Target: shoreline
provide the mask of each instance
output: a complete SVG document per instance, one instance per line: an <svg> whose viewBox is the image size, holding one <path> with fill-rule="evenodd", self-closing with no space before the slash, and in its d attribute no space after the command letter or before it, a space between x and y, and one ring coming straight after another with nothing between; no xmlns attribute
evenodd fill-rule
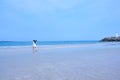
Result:
<svg viewBox="0 0 120 80"><path fill-rule="evenodd" d="M78 49L82 51L83 50L98 50L96 49L100 50L101 48L101 50L106 49L119 49L120 47L120 43L106 43L102 42L104 43L100 43L88 44L71 44L67 45L69 44L59 45L38 45L36 49L38 51L43 51L50 50L48 51L57 50L63 50L64 49L65 50ZM4 53L3 54L3 55L7 53L8 54L17 54L17 53L21 54L22 52L22 54L27 53L33 53L33 47L31 46L7 46L5 47L0 47L0 54Z"/></svg>

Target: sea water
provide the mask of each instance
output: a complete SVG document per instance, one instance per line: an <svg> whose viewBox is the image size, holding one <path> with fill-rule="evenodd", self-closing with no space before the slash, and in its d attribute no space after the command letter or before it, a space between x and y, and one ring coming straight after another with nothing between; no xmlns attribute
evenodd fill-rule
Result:
<svg viewBox="0 0 120 80"><path fill-rule="evenodd" d="M99 43L99 41L37 41L37 45L58 45L71 44L86 44ZM0 45L1 47L4 46L31 46L32 45L32 41L0 41Z"/></svg>

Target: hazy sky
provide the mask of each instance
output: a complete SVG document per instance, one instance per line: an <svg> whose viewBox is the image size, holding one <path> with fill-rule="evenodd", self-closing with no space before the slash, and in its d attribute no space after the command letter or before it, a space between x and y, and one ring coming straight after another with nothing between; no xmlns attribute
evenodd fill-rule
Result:
<svg viewBox="0 0 120 80"><path fill-rule="evenodd" d="M98 40L104 37L109 36L113 36L116 32L120 33L120 0L0 0L0 40L16 40L18 41L25 40L29 41L35 39L43 41L55 40L53 41L60 40Z"/></svg>

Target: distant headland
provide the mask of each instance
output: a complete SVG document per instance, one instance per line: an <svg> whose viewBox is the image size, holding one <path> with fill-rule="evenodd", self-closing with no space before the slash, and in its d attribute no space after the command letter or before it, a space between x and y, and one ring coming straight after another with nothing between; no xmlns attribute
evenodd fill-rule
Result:
<svg viewBox="0 0 120 80"><path fill-rule="evenodd" d="M118 33L116 33L115 36L110 37L106 37L101 40L103 42L120 42L120 35L119 37Z"/></svg>

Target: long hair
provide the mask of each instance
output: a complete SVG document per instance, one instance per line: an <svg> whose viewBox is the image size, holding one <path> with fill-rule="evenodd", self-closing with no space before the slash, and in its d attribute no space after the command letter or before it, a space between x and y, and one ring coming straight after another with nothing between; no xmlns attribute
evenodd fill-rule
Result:
<svg viewBox="0 0 120 80"><path fill-rule="evenodd" d="M38 40L33 40L34 43L38 42L36 41Z"/></svg>

